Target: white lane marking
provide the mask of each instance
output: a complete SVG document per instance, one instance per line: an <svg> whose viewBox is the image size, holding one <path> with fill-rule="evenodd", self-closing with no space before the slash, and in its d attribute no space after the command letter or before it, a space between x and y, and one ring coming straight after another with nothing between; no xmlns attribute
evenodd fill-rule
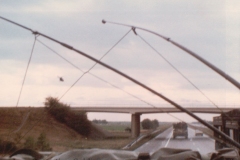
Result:
<svg viewBox="0 0 240 160"><path fill-rule="evenodd" d="M194 141L193 144L194 145L195 145Z"/></svg>
<svg viewBox="0 0 240 160"><path fill-rule="evenodd" d="M172 131L168 140L165 146L164 147L164 148L167 147L168 144L172 136L173 132L174 131Z"/></svg>

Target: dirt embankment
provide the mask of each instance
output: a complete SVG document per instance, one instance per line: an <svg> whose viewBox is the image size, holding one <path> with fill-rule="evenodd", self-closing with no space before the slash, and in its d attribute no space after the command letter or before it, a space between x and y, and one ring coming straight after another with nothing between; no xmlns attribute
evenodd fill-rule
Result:
<svg viewBox="0 0 240 160"><path fill-rule="evenodd" d="M0 139L4 140L8 140L16 143L20 147L22 147L27 137L33 137L36 141L40 134L41 133L45 133L51 147L55 151L62 151L70 149L74 146L74 144L78 143L85 139L85 138L70 128L65 125L58 122L50 115L47 112L44 108L27 107L25 108L0 108ZM98 133L98 130L93 127L94 134L92 136L96 135L102 138L104 137L104 133Z"/></svg>

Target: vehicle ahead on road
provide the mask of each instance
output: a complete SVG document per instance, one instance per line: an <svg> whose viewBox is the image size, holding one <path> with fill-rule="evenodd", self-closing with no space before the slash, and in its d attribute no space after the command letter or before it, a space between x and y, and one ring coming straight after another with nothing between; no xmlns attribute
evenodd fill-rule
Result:
<svg viewBox="0 0 240 160"><path fill-rule="evenodd" d="M203 132L198 130L195 130L195 136L203 136Z"/></svg>
<svg viewBox="0 0 240 160"><path fill-rule="evenodd" d="M180 122L178 123L174 123L173 126L173 136L174 140L177 136L184 136L187 140L188 136L188 127L186 123L184 122Z"/></svg>

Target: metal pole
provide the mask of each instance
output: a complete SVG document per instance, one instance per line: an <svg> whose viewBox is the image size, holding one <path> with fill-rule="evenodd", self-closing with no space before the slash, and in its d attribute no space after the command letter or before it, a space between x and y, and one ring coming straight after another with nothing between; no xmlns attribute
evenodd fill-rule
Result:
<svg viewBox="0 0 240 160"><path fill-rule="evenodd" d="M216 132L223 137L226 138L227 141L234 146L240 149L240 144L236 142L229 137L224 133L221 132L217 129L189 111L163 95L145 85L131 77L120 71L104 63L85 53L76 49L73 47L69 45L59 41L55 39L43 34L39 32L34 31L28 28L18 24L9 20L6 20L9 22L14 24L31 31L35 34L41 35L42 36L55 42L69 49L74 51L87 58L105 67L122 76L140 86L151 92L161 98L168 102L183 112L187 113L189 115L203 124L209 128L213 131ZM3 19L1 16L0 18Z"/></svg>
<svg viewBox="0 0 240 160"><path fill-rule="evenodd" d="M192 51L181 45L173 41L169 38L159 34L153 31L139 27L129 25L118 23L102 20L102 23L109 23L123 26L132 27L132 28L142 30L153 34L162 38L171 43L179 48L183 50L200 61L219 74L226 79L235 86L239 89L240 89L240 83L224 72L209 62Z"/></svg>

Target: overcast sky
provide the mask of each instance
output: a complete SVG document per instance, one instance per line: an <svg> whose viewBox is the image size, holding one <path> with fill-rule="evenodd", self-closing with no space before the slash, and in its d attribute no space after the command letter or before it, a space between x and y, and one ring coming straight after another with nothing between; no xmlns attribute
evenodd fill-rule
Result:
<svg viewBox="0 0 240 160"><path fill-rule="evenodd" d="M240 107L240 93L238 89L223 78L200 62L173 45L154 35L137 29L137 36L133 32L127 33L131 28L110 24L101 24L102 19L137 26L151 30L168 37L198 54L240 82L240 4L239 0L227 1L214 0L210 1L177 1L173 0L151 1L115 1L109 0L93 1L67 0L50 1L45 0L37 1L29 1L25 0L17 1L10 0L6 1L0 0L0 16L4 17L47 35L72 46L98 59L104 55L110 48L126 34L125 38L108 53L102 60L104 62L134 78L169 98L184 107L215 107L208 99L209 99L220 107ZM97 64L89 73L83 76L74 87L62 97L62 96L83 73L79 70L86 71L95 63L43 37L38 36L34 49L18 106L43 106L46 97L51 96L61 98L62 102L75 106L141 106L152 107L139 100L143 100L157 107L164 106L172 107L168 103L113 72ZM21 87L35 38L32 33L0 19L0 100L0 106L16 106ZM97 114L89 113L89 119L130 120L130 114ZM140 119L147 118L154 119L156 118L160 121L171 121L176 119L164 114L155 114L151 115L142 115ZM162 57L166 59L204 93L206 98L168 64ZM176 115L186 121L191 121L192 119L182 114ZM213 115L199 115L205 119L210 120ZM148 46L140 37L144 38L157 52ZM59 54L75 65L75 67L62 59ZM63 77L64 82L59 81L59 77ZM135 98L126 93L127 92L139 98ZM111 86L116 85L119 89ZM42 44L47 45L51 50Z"/></svg>

